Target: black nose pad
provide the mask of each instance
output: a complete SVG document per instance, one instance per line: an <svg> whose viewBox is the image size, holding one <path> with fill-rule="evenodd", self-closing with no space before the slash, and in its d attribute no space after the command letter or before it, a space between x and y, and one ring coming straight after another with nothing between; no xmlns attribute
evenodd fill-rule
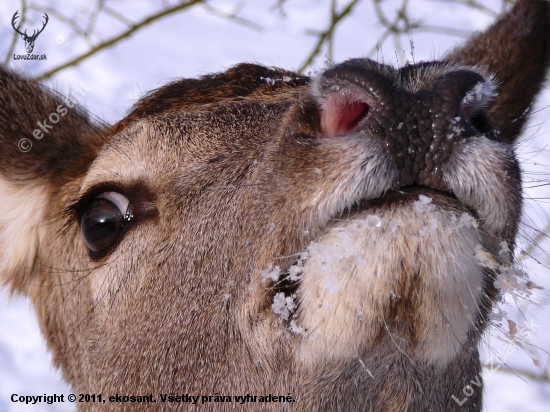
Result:
<svg viewBox="0 0 550 412"><path fill-rule="evenodd" d="M363 134L380 142L392 157L399 172L398 187L416 184L448 192L442 172L455 147L468 139L485 131L475 127L487 129L486 118L480 115L493 93L492 88L480 74L465 69L443 74L435 80L426 80L414 90L414 82L419 82L419 68L413 65L404 68L390 76L365 67L365 61L352 60L327 70L318 81L316 93L321 106L321 134L326 138L353 133Z"/></svg>

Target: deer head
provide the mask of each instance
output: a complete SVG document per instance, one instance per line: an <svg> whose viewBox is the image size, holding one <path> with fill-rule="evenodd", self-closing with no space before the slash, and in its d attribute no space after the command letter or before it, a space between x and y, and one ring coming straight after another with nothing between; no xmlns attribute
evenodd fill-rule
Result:
<svg viewBox="0 0 550 412"><path fill-rule="evenodd" d="M55 362L77 393L152 395L159 410L169 409L165 394L190 394L216 411L239 409L247 395L276 395L278 402L244 405L248 410L359 411L482 410L482 388L477 389L462 405L454 400L473 379L482 386L477 345L488 323L496 292L494 281L510 257L501 252L513 249L522 203L520 170L513 147L526 120L524 114L542 87L550 58L550 3L542 0L520 0L506 16L443 59L395 68L367 59L355 59L330 67L314 79L284 70L243 63L223 73L173 82L145 96L121 122L109 129L92 124L81 110L63 110L63 102L34 83L4 69L0 72L0 276L8 287L31 298ZM59 113L59 121L25 154L16 145L51 113ZM149 410L152 406L147 403L109 403L112 410ZM200 397L216 394L229 402L220 403ZM81 409L94 410L94 403L80 403Z"/></svg>
<svg viewBox="0 0 550 412"><path fill-rule="evenodd" d="M23 32L19 31L19 30L16 26L16 21L18 17L18 11L16 11L12 18L12 26L15 31L20 34L22 39L25 41L25 45L27 53L32 53L33 51L35 42L39 34L43 31L47 24L49 19L48 15L44 12L44 20L42 28L39 30L33 30L33 34L31 36L27 35L27 29Z"/></svg>

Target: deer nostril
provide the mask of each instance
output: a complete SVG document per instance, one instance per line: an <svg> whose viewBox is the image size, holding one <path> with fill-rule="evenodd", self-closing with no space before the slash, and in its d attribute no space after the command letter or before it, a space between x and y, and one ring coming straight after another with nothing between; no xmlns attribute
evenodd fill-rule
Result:
<svg viewBox="0 0 550 412"><path fill-rule="evenodd" d="M362 101L354 101L348 98L343 98L333 97L328 99L325 103L321 113L321 131L323 137L332 137L343 134L354 129L367 114L369 110L369 105Z"/></svg>
<svg viewBox="0 0 550 412"><path fill-rule="evenodd" d="M484 110L481 110L474 113L468 120L469 122L475 129L484 134L490 133L493 129L492 125L489 119Z"/></svg>

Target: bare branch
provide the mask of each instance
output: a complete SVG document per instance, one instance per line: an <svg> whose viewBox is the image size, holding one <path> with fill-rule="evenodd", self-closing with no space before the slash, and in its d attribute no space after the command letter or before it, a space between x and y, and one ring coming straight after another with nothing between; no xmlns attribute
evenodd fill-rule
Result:
<svg viewBox="0 0 550 412"><path fill-rule="evenodd" d="M494 17L496 17L503 12L505 7L505 3L511 3L510 1L504 0L502 2L503 9L499 12L495 12L495 11L488 8L474 0L446 0L442 2L452 3L456 3L463 4L471 8L476 9L483 12L488 14Z"/></svg>
<svg viewBox="0 0 550 412"><path fill-rule="evenodd" d="M547 372L543 372L543 374L538 374L527 370L523 370L518 368L499 368L497 372L502 372L515 375L542 382L546 382L550 383L550 376ZM486 369L492 369L487 367Z"/></svg>
<svg viewBox="0 0 550 412"><path fill-rule="evenodd" d="M56 10L49 7L33 4L28 7L35 10L45 12L55 17L59 20L71 27L72 30L80 36L87 42L89 46L93 45L88 35L74 20L67 17Z"/></svg>
<svg viewBox="0 0 550 412"><path fill-rule="evenodd" d="M413 31L418 32L430 32L443 34L460 37L468 38L472 35L472 31L458 29L427 25L423 25L416 28L412 28Z"/></svg>
<svg viewBox="0 0 550 412"><path fill-rule="evenodd" d="M97 5L92 13L92 14L88 22L85 32L87 36L92 32L98 17L99 13L102 9L104 6L105 0L98 0Z"/></svg>
<svg viewBox="0 0 550 412"><path fill-rule="evenodd" d="M152 15L131 26L125 31L120 34L102 42L99 44L93 47L88 51L60 65L41 74L34 79L38 81L49 78L58 72L68 67L74 66L82 61L98 52L108 48L115 44L119 41L130 36L135 32L145 27L150 24L167 16L193 6L200 3L204 3L204 0L191 0L181 3Z"/></svg>
<svg viewBox="0 0 550 412"><path fill-rule="evenodd" d="M243 8L240 8L231 13L226 13L211 6L205 3L204 3L203 7L208 11L213 14L233 21L237 23L259 32L263 31L263 27L251 21L238 16L237 17L237 13Z"/></svg>
<svg viewBox="0 0 550 412"><path fill-rule="evenodd" d="M298 71L301 73L305 70L306 67L310 65L320 52L324 43L328 38L332 37L336 26L341 20L352 12L354 8L361 0L353 0L339 13L331 13L331 21L328 28L323 32L319 33L319 39L313 50L302 65Z"/></svg>
<svg viewBox="0 0 550 412"><path fill-rule="evenodd" d="M284 5L288 0L277 0L277 2L269 8L269 11L274 12L272 11L278 10L281 15L286 17L286 12L285 12L283 7Z"/></svg>
<svg viewBox="0 0 550 412"><path fill-rule="evenodd" d="M105 5L103 7L103 12L118 20L127 26L132 26L134 23L119 13L109 7Z"/></svg>

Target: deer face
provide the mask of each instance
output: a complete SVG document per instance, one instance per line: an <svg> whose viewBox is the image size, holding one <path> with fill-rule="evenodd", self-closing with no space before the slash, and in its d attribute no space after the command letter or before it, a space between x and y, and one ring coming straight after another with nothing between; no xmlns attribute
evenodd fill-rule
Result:
<svg viewBox="0 0 550 412"><path fill-rule="evenodd" d="M547 20L550 8L545 1L520 1L510 14L443 61L414 64L397 69L363 58L333 66L314 79L289 72L244 63L224 73L174 82L144 97L124 120L105 133L98 133L79 112L71 112L23 160L11 161L18 153L1 153L0 180L5 197L0 212L0 272L14 290L31 295L56 362L77 392L111 394L153 393L162 409L159 393L291 395L291 405L266 404L266 409L321 410L459 410L451 398L480 373L477 345L494 301L496 269L478 258L489 255L497 264L507 263L503 250L512 249L521 208L521 181L513 144L524 122L523 114L540 88L549 62ZM4 70L0 77L1 138L6 142L30 128L35 115L12 119L40 89ZM59 102L41 91L37 113L54 112ZM468 410L481 410L481 390L469 399ZM215 410L230 410L234 404L212 404ZM531 29L513 31L502 27L524 27L527 20ZM34 199L22 208L22 198Z"/></svg>

